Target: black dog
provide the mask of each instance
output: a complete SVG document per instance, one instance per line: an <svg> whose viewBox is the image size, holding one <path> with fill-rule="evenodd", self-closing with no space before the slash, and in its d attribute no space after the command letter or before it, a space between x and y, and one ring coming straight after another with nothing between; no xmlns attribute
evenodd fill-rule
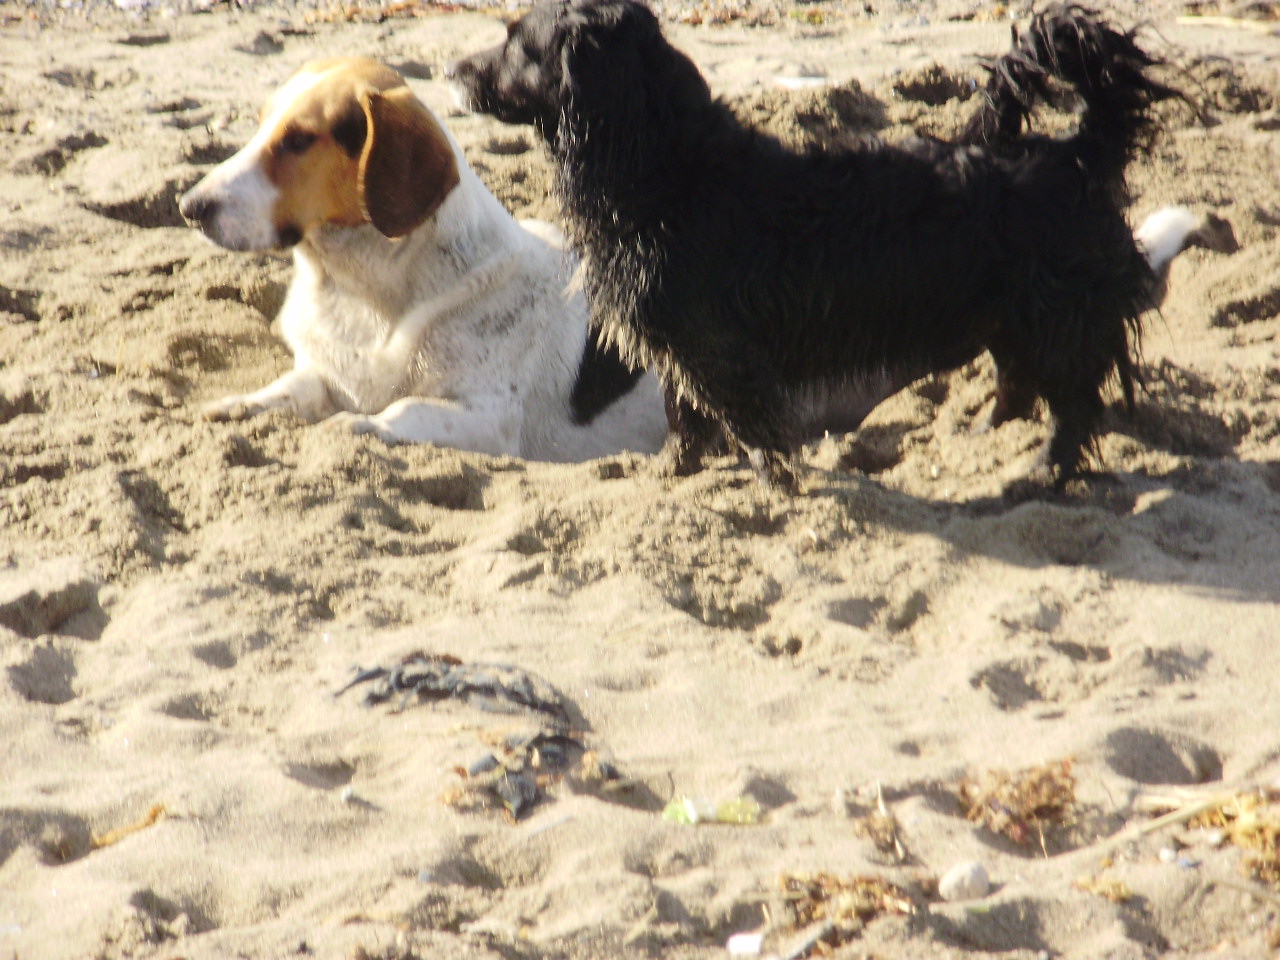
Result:
<svg viewBox="0 0 1280 960"><path fill-rule="evenodd" d="M694 64L665 40L651 11L633 0L570 0L540 6L510 27L506 43L451 64L446 73L474 108L510 123L533 123L551 147L571 237L586 259L585 283L595 321L634 364L656 367L677 404L671 452L677 472L696 469L717 425L773 478L790 481L785 456L816 429L853 429L879 401L924 374L956 368L988 348L1000 372L992 423L1027 414L1042 396L1056 422L1047 455L1060 483L1078 473L1104 410L1100 389L1114 375L1132 406L1132 347L1158 282L1125 220L1125 167L1151 134L1150 106L1175 93L1146 76L1154 62L1132 40L1077 6L1056 6L1036 17L1008 54L993 64L984 102L957 141L798 152L743 126L711 94ZM1025 134L1029 113L1056 82L1076 90L1085 105L1076 134L1063 140Z"/></svg>

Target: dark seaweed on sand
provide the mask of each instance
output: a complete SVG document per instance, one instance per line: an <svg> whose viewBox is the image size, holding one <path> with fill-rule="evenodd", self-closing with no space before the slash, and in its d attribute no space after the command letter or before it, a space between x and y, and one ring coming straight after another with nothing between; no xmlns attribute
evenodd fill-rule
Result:
<svg viewBox="0 0 1280 960"><path fill-rule="evenodd" d="M534 713L541 728L535 732L505 737L494 743L494 750L469 765L454 768L463 782L444 797L446 802L463 809L501 807L512 821L519 820L548 796L550 787L567 782L574 791L590 793L608 801L649 809L661 804L645 785L623 778L616 768L578 738L570 718L570 704L550 683L520 668L504 664L466 663L451 655L415 651L389 667L356 668L353 678L335 694L335 698L360 685L369 685L362 702L367 707L397 700L396 709L404 709L413 698L420 702L458 699L486 710Z"/></svg>
<svg viewBox="0 0 1280 960"><path fill-rule="evenodd" d="M365 695L362 705L375 706L399 696L398 709L403 709L415 694L419 701L435 701L456 698L490 709L509 711L513 708L531 711L550 719L557 729L568 729L569 717L563 697L546 681L513 665L482 663L466 663L450 655L417 651L404 657L392 667L357 668L353 679L334 694L338 697L355 686L372 683Z"/></svg>

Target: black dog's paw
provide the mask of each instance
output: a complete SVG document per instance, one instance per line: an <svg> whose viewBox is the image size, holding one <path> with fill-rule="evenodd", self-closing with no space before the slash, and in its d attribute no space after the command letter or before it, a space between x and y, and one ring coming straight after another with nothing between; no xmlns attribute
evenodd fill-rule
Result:
<svg viewBox="0 0 1280 960"><path fill-rule="evenodd" d="M790 495L796 495L800 492L798 480L795 471L782 454L776 452L750 448L747 452L747 458L760 480L766 487L779 490Z"/></svg>
<svg viewBox="0 0 1280 960"><path fill-rule="evenodd" d="M690 476L701 472L704 466L702 445L690 444L683 438L673 433L667 439L662 449L654 456L652 461L655 473L661 477L679 477Z"/></svg>
<svg viewBox="0 0 1280 960"><path fill-rule="evenodd" d="M982 436L987 434L1006 423L1015 418L1002 413L997 406L993 407L984 413L978 414L974 419L969 429L970 434L974 436Z"/></svg>
<svg viewBox="0 0 1280 960"><path fill-rule="evenodd" d="M1033 420L1036 414L1037 394L1031 389L1014 388L1002 383L990 408L984 415L977 417L971 428L971 433L975 435L983 435L1009 422L1016 420Z"/></svg>
<svg viewBox="0 0 1280 960"><path fill-rule="evenodd" d="M1081 493L1096 485L1106 486L1120 482L1114 473L1091 468L1086 460L1069 467L1053 463L1047 445L1038 455L1026 473L1005 485L1003 497L1006 502L1014 504L1035 500L1052 499Z"/></svg>
<svg viewBox="0 0 1280 960"><path fill-rule="evenodd" d="M1112 489L1122 485L1121 477L1112 471L1086 466L1082 466L1068 473L1060 473L1055 477L1053 485L1056 492L1060 493L1077 492L1086 492L1094 489L1103 490Z"/></svg>
<svg viewBox="0 0 1280 960"><path fill-rule="evenodd" d="M981 414L975 418L969 428L969 433L973 436L978 437L986 435L996 428L1001 425L1004 421L997 421L994 409L984 414Z"/></svg>

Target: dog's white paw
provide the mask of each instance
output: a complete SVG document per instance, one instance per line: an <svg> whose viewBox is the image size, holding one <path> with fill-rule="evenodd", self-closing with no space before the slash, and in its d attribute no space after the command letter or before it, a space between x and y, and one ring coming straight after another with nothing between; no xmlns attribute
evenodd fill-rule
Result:
<svg viewBox="0 0 1280 960"><path fill-rule="evenodd" d="M340 412L329 418L326 422L335 427L358 435L371 434L390 445L400 442L400 437L377 417L361 413L345 412Z"/></svg>
<svg viewBox="0 0 1280 960"><path fill-rule="evenodd" d="M233 395L205 404L200 411L205 419L214 422L222 422L244 420L262 413L266 409L262 404L254 402L244 395Z"/></svg>

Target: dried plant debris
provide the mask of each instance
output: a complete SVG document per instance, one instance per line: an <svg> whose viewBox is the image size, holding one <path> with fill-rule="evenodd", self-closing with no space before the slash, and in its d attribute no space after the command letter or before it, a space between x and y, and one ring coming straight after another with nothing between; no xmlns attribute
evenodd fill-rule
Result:
<svg viewBox="0 0 1280 960"><path fill-rule="evenodd" d="M854 819L851 825L855 834L870 840L880 852L893 853L901 859L897 822L891 817L878 812L874 812Z"/></svg>
<svg viewBox="0 0 1280 960"><path fill-rule="evenodd" d="M656 12L664 19L688 24L720 26L731 24L738 24L752 27L778 25L782 10L771 4L723 2L725 0L699 0L699 2L670 4L659 0L654 6Z"/></svg>
<svg viewBox="0 0 1280 960"><path fill-rule="evenodd" d="M308 11L304 18L307 24L367 22L380 23L395 19L416 19L441 14L476 10L494 15L500 12L495 8L477 7L439 0L403 0L394 3L372 6L356 3L341 3Z"/></svg>
<svg viewBox="0 0 1280 960"><path fill-rule="evenodd" d="M354 678L334 695L339 696L357 685L372 683L362 702L366 706L378 705L399 696L398 709L403 709L414 696L420 701L434 701L457 698L485 708L504 711L527 710L547 719L558 729L568 729L569 717L564 698L546 681L522 669L508 665L481 663L465 663L455 656L418 651L404 657L392 667L357 668Z"/></svg>
<svg viewBox="0 0 1280 960"><path fill-rule="evenodd" d="M446 803L461 809L501 808L513 822L519 820L547 796L548 789L566 780L574 790L600 795L621 792L630 785L613 765L603 760L578 739L567 734L540 732L505 738L494 752L485 755L467 768L455 769L463 783L445 796Z"/></svg>
<svg viewBox="0 0 1280 960"><path fill-rule="evenodd" d="M651 810L661 804L646 785L624 777L580 738L580 732L572 728L568 701L546 681L515 666L485 663L465 663L453 655L418 652L407 655L390 668L357 669L354 678L334 695L339 696L357 685L371 684L363 700L365 707L381 704L398 698L397 709L403 709L410 699L437 701L454 698L484 709L524 713L535 721L533 730L480 736L493 749L471 765L454 767L462 782L444 796L445 802L463 810L502 809L511 821L518 821L547 797L554 786L564 783L576 792L590 794L608 801Z"/></svg>
<svg viewBox="0 0 1280 960"><path fill-rule="evenodd" d="M1044 850L1046 833L1050 828L1070 826L1074 818L1076 780L1071 771L1070 758L1013 773L999 770L989 771L976 780L965 780L960 784L959 797L969 820L975 822L1021 846L1037 841Z"/></svg>
<svg viewBox="0 0 1280 960"><path fill-rule="evenodd" d="M891 854L897 863L905 863L909 858L909 854L901 838L900 826L885 801L881 785L876 783L877 803L876 810L853 820L852 827L855 834L867 838L883 853Z"/></svg>
<svg viewBox="0 0 1280 960"><path fill-rule="evenodd" d="M1207 18L1213 21L1247 20L1263 22L1280 20L1280 4L1271 0L1188 0L1184 6L1184 16L1190 18Z"/></svg>
<svg viewBox="0 0 1280 960"><path fill-rule="evenodd" d="M1079 889L1118 904L1125 903L1131 900L1134 895L1132 890L1122 881L1116 878L1106 876L1100 873L1095 875L1083 875L1077 878L1074 885Z"/></svg>
<svg viewBox="0 0 1280 960"><path fill-rule="evenodd" d="M157 803L150 808L146 815L137 821L99 834L94 834L91 839L91 848L96 850L113 845L128 836L152 826L164 817L171 815L163 803Z"/></svg>
<svg viewBox="0 0 1280 960"><path fill-rule="evenodd" d="M870 876L841 877L826 873L784 874L778 878L787 924L794 929L821 931L807 951L795 956L829 956L841 946L857 938L870 920L886 914L911 915L914 911L913 900L903 889L880 877Z"/></svg>
<svg viewBox="0 0 1280 960"><path fill-rule="evenodd" d="M1206 811L1189 821L1190 826L1221 830L1227 840L1246 852L1241 864L1243 872L1260 881L1280 888L1280 788L1264 788L1240 793Z"/></svg>

